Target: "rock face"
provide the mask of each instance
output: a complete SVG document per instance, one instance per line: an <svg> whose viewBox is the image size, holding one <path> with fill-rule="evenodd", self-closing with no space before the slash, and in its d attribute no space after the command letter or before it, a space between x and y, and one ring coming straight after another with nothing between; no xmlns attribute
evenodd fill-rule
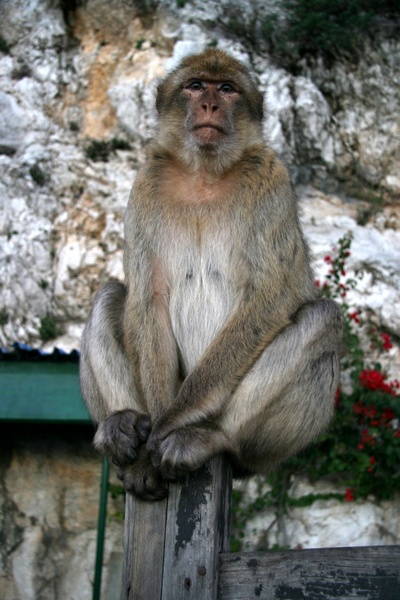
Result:
<svg viewBox="0 0 400 600"><path fill-rule="evenodd" d="M265 508L247 521L242 542L243 549L251 551L270 550L277 547L305 549L323 547L337 547L399 544L400 528L399 498L395 501L384 501L378 504L371 498L370 500L345 503L332 499L317 499L308 507L288 507L285 515L277 515L276 508ZM327 495L345 491L337 489L332 483L320 481L312 486L300 477L291 482L289 494L293 499L303 498L309 495ZM250 485L245 486L245 494L241 501L246 505L259 495L258 481L255 477Z"/></svg>
<svg viewBox="0 0 400 600"><path fill-rule="evenodd" d="M229 25L236 16L233 2L186 3L179 9L176 2L139 3L135 9L122 0L110 4L99 0L91 0L82 5L52 3L51 9L45 0L26 1L3 2L1 32L7 51L0 53L0 244L0 343L7 346L15 340L41 345L40 322L47 314L55 319L57 333L64 332L58 345L76 346L95 290L105 280L122 278L123 215L129 193L145 144L155 132L153 98L155 80L187 53L199 51L211 42L232 52L252 67L266 96L266 134L276 149L288 159L296 183L313 185L326 193L344 191L337 183L339 177L353 193L376 200L385 199L392 204L392 219L380 226L383 236L397 239L399 183L399 63L400 43L394 39L377 38L357 65L337 63L329 70L316 60L311 67L300 65L298 77L276 67L267 54L252 54L229 33ZM241 18L245 24L263 16L264 2L244 3ZM389 310L379 311L381 289L377 286L371 308L378 309L383 327L396 330ZM105 160L97 160L92 142L125 141L102 149ZM393 280L378 268L376 278L390 286ZM330 202L325 202L322 218L327 225L330 217ZM365 246L369 241L362 227L359 234ZM321 255L329 249L320 247Z"/></svg>
<svg viewBox="0 0 400 600"><path fill-rule="evenodd" d="M63 598L82 600L91 600L96 550L100 484L101 461L90 447L91 430L79 431L59 427L51 431L47 428L43 432L43 426L30 426L30 431L8 425L6 432L2 427L0 483L1 533L0 597L5 600L56 600ZM103 598L116 598L113 579L120 568L122 553L123 523L121 517L112 516L123 512L123 500L121 496L114 500L109 496L103 571ZM113 566L117 558L117 569ZM116 584L120 586L120 577Z"/></svg>
<svg viewBox="0 0 400 600"><path fill-rule="evenodd" d="M0 346L9 346L16 341L41 346L48 338L43 332L43 317L52 318L56 339L47 343L70 350L76 347L96 289L108 279L122 279L123 217L131 187L146 144L156 131L154 104L155 81L185 55L212 45L228 50L251 67L265 95L265 135L289 163L303 210L304 227L314 258L317 278L327 272L324 257L343 234L352 231L354 240L348 265L351 273L361 269L366 273L348 301L371 314L377 325L398 340L400 333L400 225L399 212L400 186L400 78L400 40L377 35L356 64L337 62L328 70L320 60L298 65L296 76L276 66L261 44L259 53L241 41L233 28L235 21L248 28L274 8L274 3L242 1L239 14L234 0L187 1L151 0L140 2L88 0L84 3L40 0L1 1L0 44ZM9 462L2 467L0 501L3 505L5 543L0 584L0 596L6 600L21 598L89 598L93 570L99 461L78 446L73 449L54 441L54 462L45 448L30 440L9 447ZM297 508L289 518L285 541L272 527L270 544L314 546L359 543L389 543L400 539L398 519L389 534L388 519L397 509L369 504L346 507L357 526L338 534L342 504L319 501L307 517ZM111 565L115 551L112 539L122 540L120 525L110 525L106 565ZM392 376L398 376L399 352L395 342L387 367ZM250 523L246 539L249 547L260 547L260 540L250 532L258 524ZM258 531L268 528L268 514Z"/></svg>

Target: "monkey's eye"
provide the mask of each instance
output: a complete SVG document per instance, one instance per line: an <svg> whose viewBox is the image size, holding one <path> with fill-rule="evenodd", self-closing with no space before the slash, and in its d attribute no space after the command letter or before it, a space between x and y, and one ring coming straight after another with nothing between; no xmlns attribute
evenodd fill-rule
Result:
<svg viewBox="0 0 400 600"><path fill-rule="evenodd" d="M232 84L228 83L223 83L218 89L224 93L231 93L236 91Z"/></svg>
<svg viewBox="0 0 400 600"><path fill-rule="evenodd" d="M198 91L202 89L203 87L202 82L198 80L194 80L186 87L191 90Z"/></svg>

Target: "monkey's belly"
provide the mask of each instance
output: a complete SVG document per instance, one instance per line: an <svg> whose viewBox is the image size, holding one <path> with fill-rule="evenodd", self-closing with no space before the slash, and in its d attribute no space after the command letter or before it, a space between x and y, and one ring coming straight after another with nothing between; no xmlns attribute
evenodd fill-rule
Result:
<svg viewBox="0 0 400 600"><path fill-rule="evenodd" d="M190 281L175 288L170 300L170 313L173 332L178 345L186 373L191 371L228 317L233 305L234 292L221 282L211 282L198 277L197 281L194 277Z"/></svg>

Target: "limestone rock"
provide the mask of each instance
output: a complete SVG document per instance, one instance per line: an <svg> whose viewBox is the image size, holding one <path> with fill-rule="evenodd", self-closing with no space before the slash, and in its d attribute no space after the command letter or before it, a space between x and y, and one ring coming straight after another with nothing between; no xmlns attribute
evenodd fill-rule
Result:
<svg viewBox="0 0 400 600"><path fill-rule="evenodd" d="M122 1L114 0L112 13L98 0L64 13L57 4L50 11L43 0L27 3L20 1L4 5L2 31L11 53L0 56L0 114L0 145L6 154L0 154L0 242L3 251L0 258L0 308L1 312L0 343L6 346L17 340L39 344L40 318L53 315L60 331L67 332L70 323L85 322L95 289L110 278L122 279L123 215L133 180L145 146L155 131L154 93L156 81L185 54L203 49L210 41L208 25L218 19L227 24L238 17L231 2L192 3L181 8L165 0L158 3L158 11L148 6L148 18ZM274 147L294 165L293 174L298 183L314 179L325 191L331 186L328 173L333 169L346 177L354 175L395 195L399 190L397 153L399 129L396 109L399 91L395 74L398 44L394 41L378 43L350 74L340 62L329 72L318 61L297 77L279 68L266 55L251 55L241 42L221 35L216 42L252 67L266 96L265 132ZM371 298L370 306L384 323L396 331L399 317L386 307L396 298L389 280L385 306ZM131 149L112 151L101 161L88 154L93 138L100 143L122 138ZM267 13L263 2L243 4L240 16L246 26ZM392 273L379 262L377 279L383 286ZM325 203L324 224L331 226L329 205ZM343 230L335 221L329 241ZM356 237L367 235L359 229ZM386 229L381 236L392 236Z"/></svg>
<svg viewBox="0 0 400 600"><path fill-rule="evenodd" d="M22 143L26 133L27 124L24 111L19 107L14 97L6 93L0 92L0 153L9 154L14 154L18 149Z"/></svg>
<svg viewBox="0 0 400 600"><path fill-rule="evenodd" d="M3 464L0 473L0 497L6 510L7 527L1 527L7 535L6 540L14 540L13 547L2 548L3 567L0 573L0 596L5 600L20 598L55 600L62 598L91 599L97 535L97 521L99 502L101 460L90 447L90 435L65 431L59 435L48 433L44 437L34 425L28 440L16 432L8 449L10 453L8 467ZM115 513L123 511L123 496L114 499L110 496L108 502L108 516L104 554L103 589L107 588L110 576L109 569L114 567L115 555L122 556L123 523L121 519L112 517ZM112 472L111 481L115 486L116 478ZM120 579L117 583L117 590L121 583Z"/></svg>

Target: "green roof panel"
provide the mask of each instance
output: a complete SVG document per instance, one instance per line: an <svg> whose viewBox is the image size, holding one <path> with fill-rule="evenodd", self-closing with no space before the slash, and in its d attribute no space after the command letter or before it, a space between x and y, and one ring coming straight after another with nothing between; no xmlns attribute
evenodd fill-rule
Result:
<svg viewBox="0 0 400 600"><path fill-rule="evenodd" d="M19 421L62 422L90 423L91 419L81 397L79 383L79 366L75 363L54 362L5 361L0 363L0 420Z"/></svg>

